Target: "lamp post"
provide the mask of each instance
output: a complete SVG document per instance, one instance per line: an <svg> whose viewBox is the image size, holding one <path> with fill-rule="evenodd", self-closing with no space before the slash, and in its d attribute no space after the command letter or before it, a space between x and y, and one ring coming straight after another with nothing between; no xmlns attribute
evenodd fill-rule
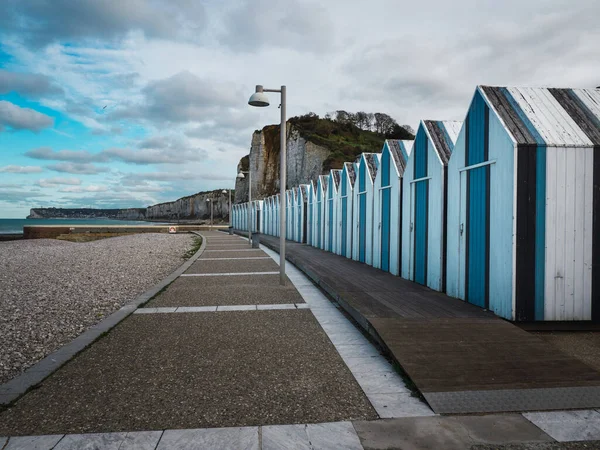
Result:
<svg viewBox="0 0 600 450"><path fill-rule="evenodd" d="M270 104L265 92L273 92L280 93L281 97L281 102L280 107L281 113L280 136L280 198L283 203L285 198L286 182L286 86L283 86L279 89L264 89L262 85L256 85L255 92L249 99L248 104L257 107L266 107ZM286 220L285 208L280 208L280 284L285 286L285 252L286 230L285 224Z"/></svg>
<svg viewBox="0 0 600 450"><path fill-rule="evenodd" d="M232 226L231 207L231 189L227 189L229 190L223 190L222 193L225 194L228 192L229 192L229 196L228 211L229 222L229 226Z"/></svg>
<svg viewBox="0 0 600 450"><path fill-rule="evenodd" d="M210 202L211 210L211 216L210 227L212 231L213 225L213 205L214 203L212 198L207 198L206 201L209 202Z"/></svg>
<svg viewBox="0 0 600 450"><path fill-rule="evenodd" d="M250 211L252 199L251 194L251 170L245 171L240 170L236 178L240 180L245 178L244 174L248 174L248 192L249 192L247 213L248 231L249 243L252 244L252 235L251 216Z"/></svg>

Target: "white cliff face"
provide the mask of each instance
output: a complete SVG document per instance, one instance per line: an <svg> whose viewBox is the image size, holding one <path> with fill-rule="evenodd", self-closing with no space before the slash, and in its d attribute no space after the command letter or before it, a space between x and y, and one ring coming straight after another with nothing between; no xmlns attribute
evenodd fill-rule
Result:
<svg viewBox="0 0 600 450"><path fill-rule="evenodd" d="M116 209L73 209L51 208L31 208L29 218L105 218L121 220L175 221L179 220L202 221L210 221L211 215L211 201L213 205L213 219L215 223L227 222L229 218L229 192L223 193L221 189L210 192L200 193L173 201L159 204L144 208Z"/></svg>
<svg viewBox="0 0 600 450"><path fill-rule="evenodd" d="M251 148L249 156L249 166L252 173L252 199L261 199L279 192L279 169L280 163L279 140L279 126L269 126L258 132L253 132ZM305 140L293 126L288 123L286 152L287 184L286 188L316 180L319 175L323 174L323 163L330 154L329 149ZM236 181L236 193L235 200L236 204L248 200L248 175L244 179ZM243 160L238 165L238 170L248 170L246 166L242 168Z"/></svg>
<svg viewBox="0 0 600 450"><path fill-rule="evenodd" d="M228 193L223 193L220 189L212 192L201 193L179 199L172 202L168 202L151 206L146 209L146 219L158 221L163 220L210 220L211 214L211 202L213 205L213 217L215 222L226 221L229 217L229 198Z"/></svg>

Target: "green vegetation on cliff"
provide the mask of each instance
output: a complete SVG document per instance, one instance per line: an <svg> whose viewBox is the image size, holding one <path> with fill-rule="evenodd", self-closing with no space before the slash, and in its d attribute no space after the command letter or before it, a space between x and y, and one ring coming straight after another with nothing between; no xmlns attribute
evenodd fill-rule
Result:
<svg viewBox="0 0 600 450"><path fill-rule="evenodd" d="M323 165L323 171L327 172L331 169L341 169L345 161L354 161L362 152L380 152L385 139L414 139L414 135L406 128L398 125L395 121L388 116L379 113L373 114L358 113L354 115L339 110L333 119L329 114L327 118L321 118L313 113L291 118L289 122L295 126L306 140L327 148L332 152ZM367 119L363 121L355 120L362 114L369 116L385 116L389 121L386 125L377 127L380 132L374 130L375 124Z"/></svg>
<svg viewBox="0 0 600 450"><path fill-rule="evenodd" d="M296 129L304 139L330 150L330 154L323 164L323 173L327 173L331 169L341 169L345 161L354 161L362 152L380 152L386 139L414 139L414 135L410 127L398 125L391 117L380 113L373 114L363 113L354 114L343 111L336 111L333 115L329 114L324 118L320 118L317 114L309 113L305 115L289 118L288 123ZM280 132L279 125L270 125L263 129L265 144L265 148L279 153L280 141ZM242 165L247 167L248 161L246 156L241 160Z"/></svg>

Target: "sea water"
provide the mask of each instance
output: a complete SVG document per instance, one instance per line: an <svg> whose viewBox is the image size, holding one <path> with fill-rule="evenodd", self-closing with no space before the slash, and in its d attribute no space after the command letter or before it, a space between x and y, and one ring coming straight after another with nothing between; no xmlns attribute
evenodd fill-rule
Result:
<svg viewBox="0 0 600 450"><path fill-rule="evenodd" d="M102 226L109 225L143 225L145 226L160 225L160 223L152 222L103 219L60 219L0 219L0 234L6 234L23 233L23 227L26 226L47 225L54 226L77 225Z"/></svg>

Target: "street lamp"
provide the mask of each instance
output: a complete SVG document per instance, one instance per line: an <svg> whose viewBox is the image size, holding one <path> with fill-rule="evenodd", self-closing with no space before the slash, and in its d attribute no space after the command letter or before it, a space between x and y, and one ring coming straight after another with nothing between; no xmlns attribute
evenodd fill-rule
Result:
<svg viewBox="0 0 600 450"><path fill-rule="evenodd" d="M236 177L239 181L245 178L244 174L248 174L248 192L249 192L247 213L248 231L249 243L252 244L252 237L251 216L250 211L252 198L251 200L251 170L245 171L240 170Z"/></svg>
<svg viewBox="0 0 600 450"><path fill-rule="evenodd" d="M265 92L273 92L280 93L281 97L281 102L280 107L281 113L280 136L280 198L283 203L285 198L286 182L286 86L283 86L279 89L264 89L262 85L256 85L255 91L249 99L248 104L257 107L268 107L270 103ZM280 284L285 286L285 252L286 230L285 224L286 220L285 208L280 208Z"/></svg>
<svg viewBox="0 0 600 450"><path fill-rule="evenodd" d="M213 225L213 203L214 205L213 199L209 198L207 198L206 201L209 202L210 202L211 210L211 218L210 225L212 231Z"/></svg>
<svg viewBox="0 0 600 450"><path fill-rule="evenodd" d="M228 192L229 192L229 205L228 212L229 222L229 226L232 226L231 207L231 189L225 190L226 189L222 190L222 193L225 194Z"/></svg>

